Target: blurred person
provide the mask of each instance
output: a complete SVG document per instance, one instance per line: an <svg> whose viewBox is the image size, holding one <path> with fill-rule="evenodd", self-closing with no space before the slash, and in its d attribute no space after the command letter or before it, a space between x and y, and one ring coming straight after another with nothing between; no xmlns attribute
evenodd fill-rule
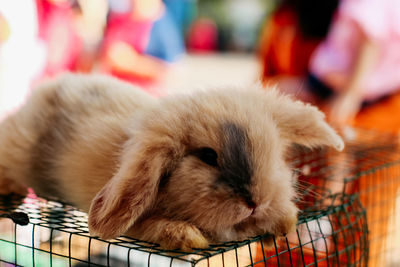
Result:
<svg viewBox="0 0 400 267"><path fill-rule="evenodd" d="M178 27L178 30L183 33L186 33L193 20L197 13L197 5L198 1L196 0L163 0L164 3L168 11L173 19L175 23Z"/></svg>
<svg viewBox="0 0 400 267"><path fill-rule="evenodd" d="M164 0L165 10L164 14L160 19L155 21L152 28L149 41L145 53L152 56L159 58L167 62L172 63L179 61L185 52L184 36L194 16L195 2L194 0Z"/></svg>
<svg viewBox="0 0 400 267"><path fill-rule="evenodd" d="M281 76L305 76L308 72L308 66L311 55L320 42L326 37L333 16L336 10L339 0L284 0L279 2L274 12L270 15L266 21L261 34L258 51L262 66L262 72L261 77L264 82L274 79Z"/></svg>
<svg viewBox="0 0 400 267"><path fill-rule="evenodd" d="M91 72L95 69L98 54L104 33L108 11L108 4L107 0L36 0L39 17L39 37L46 45L46 64L45 69L42 75L43 77L56 75L61 72L68 71Z"/></svg>
<svg viewBox="0 0 400 267"><path fill-rule="evenodd" d="M332 119L342 123L354 117L363 105L368 105L396 92L400 89L400 1L396 0L342 0L328 36L318 47L312 56L309 68L310 74L308 79L311 90L320 99L329 98L329 108Z"/></svg>
<svg viewBox="0 0 400 267"><path fill-rule="evenodd" d="M8 29L9 33L5 39L1 37L0 54L0 118L13 111L21 104L32 86L45 77L52 76L65 71L83 71L87 72L92 70L102 38L107 12L107 0L23 0L24 8L11 1L0 1L0 13L3 19L0 24L1 36L5 36L6 31L2 29Z"/></svg>
<svg viewBox="0 0 400 267"><path fill-rule="evenodd" d="M76 4L74 21L76 26L78 36L82 41L82 46L76 62L75 70L81 72L90 72L95 70L101 44L104 36L104 32L106 25L109 8L107 0L77 0Z"/></svg>
<svg viewBox="0 0 400 267"><path fill-rule="evenodd" d="M140 85L155 94L160 94L161 92L152 91L151 86L162 81L168 70L168 66L165 61L156 57L145 54L150 38L151 32L154 22L162 17L165 11L165 7L161 0L132 0L122 5L117 5L110 3L111 9L103 43L103 53L101 65L102 70L129 82ZM119 9L113 9L116 5Z"/></svg>
<svg viewBox="0 0 400 267"><path fill-rule="evenodd" d="M31 84L34 79L43 69L45 54L43 44L37 38L38 33L37 12L34 0L22 0L20 1L0 1L0 15L1 19L0 26L0 44L0 120L5 117L8 113L15 111L23 102L30 89Z"/></svg>
<svg viewBox="0 0 400 267"><path fill-rule="evenodd" d="M331 120L342 123L351 121L363 105L372 103L400 89L400 76L397 72L400 61L400 13L400 2L393 0L342 0L339 5L333 17L331 27L327 35L311 54L311 58L307 68L308 73L307 78L302 77L291 79L279 78L279 83L282 90L291 93L304 100L324 106L330 114Z"/></svg>
<svg viewBox="0 0 400 267"><path fill-rule="evenodd" d="M45 44L46 52L46 63L42 75L44 77L48 76L50 77L64 71L74 71L76 68L79 56L83 48L83 41L80 35L79 37L77 26L75 22L75 16L79 6L75 1L63 0L36 0L38 13L39 31L39 39Z"/></svg>

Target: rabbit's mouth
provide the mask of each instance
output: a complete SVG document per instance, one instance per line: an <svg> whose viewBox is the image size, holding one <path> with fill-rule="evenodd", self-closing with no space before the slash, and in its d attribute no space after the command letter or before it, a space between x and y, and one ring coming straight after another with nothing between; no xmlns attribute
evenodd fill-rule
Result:
<svg viewBox="0 0 400 267"><path fill-rule="evenodd" d="M245 203L247 204L243 204L238 207L237 208L237 213L235 221L232 225L236 225L246 221L255 216L258 210L258 209L257 205L253 203L249 204Z"/></svg>
<svg viewBox="0 0 400 267"><path fill-rule="evenodd" d="M256 218L255 216L257 208L255 207L250 207L245 210L245 211L241 213L241 220L235 224L233 226L234 229L237 230L241 229L250 224L255 222Z"/></svg>
<svg viewBox="0 0 400 267"><path fill-rule="evenodd" d="M249 207L247 208L246 208L244 212L241 214L243 219L241 220L243 221L247 219L253 215L255 214L256 207Z"/></svg>

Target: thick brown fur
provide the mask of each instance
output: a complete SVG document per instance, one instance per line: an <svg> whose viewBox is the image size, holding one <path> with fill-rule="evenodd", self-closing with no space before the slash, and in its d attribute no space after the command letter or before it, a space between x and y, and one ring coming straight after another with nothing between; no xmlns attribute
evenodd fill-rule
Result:
<svg viewBox="0 0 400 267"><path fill-rule="evenodd" d="M188 95L177 95L156 99L127 84L108 77L67 74L38 87L23 108L0 124L0 177L1 193L19 192L30 186L40 195L57 198L75 205L88 212L90 233L105 238L113 238L122 234L126 234L149 241L159 243L166 248L179 248L187 250L194 247L205 247L211 242L242 239L267 232L277 235L282 235L294 230L297 219L297 209L293 201L295 194L293 187L295 178L284 160L284 152L293 142L310 147L328 145L339 150L343 149L343 141L325 121L323 114L313 107L291 99L273 90L264 90L259 85L244 89L213 89Z"/></svg>

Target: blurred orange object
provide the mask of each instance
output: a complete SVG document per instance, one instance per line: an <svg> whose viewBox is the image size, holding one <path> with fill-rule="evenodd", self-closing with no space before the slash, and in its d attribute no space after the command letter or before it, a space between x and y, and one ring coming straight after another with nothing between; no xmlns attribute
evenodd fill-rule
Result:
<svg viewBox="0 0 400 267"><path fill-rule="evenodd" d="M288 6L282 6L269 18L264 27L259 46L259 55L262 65L262 78L264 82L273 76L288 75L293 76L306 75L308 72L308 64L312 53L320 42L321 38L307 38L302 34L298 23L298 19L295 10Z"/></svg>
<svg viewBox="0 0 400 267"><path fill-rule="evenodd" d="M396 134L400 133L400 93L397 93L375 104L365 108L359 113L355 119L354 126L358 127L374 129L382 131L396 133Z"/></svg>

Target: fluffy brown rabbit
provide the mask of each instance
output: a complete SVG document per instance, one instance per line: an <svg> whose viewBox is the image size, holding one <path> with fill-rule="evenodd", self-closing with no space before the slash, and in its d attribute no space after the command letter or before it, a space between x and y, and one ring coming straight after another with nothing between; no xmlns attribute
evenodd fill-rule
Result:
<svg viewBox="0 0 400 267"><path fill-rule="evenodd" d="M294 180L291 169L285 164L284 154L289 145L296 143L310 147L325 145L341 150L344 145L342 140L324 120L324 115L315 108L281 95L273 89L267 90L257 86L243 90L226 88L203 91L188 95L177 95L156 99L129 85L109 77L66 74L37 88L25 105L15 114L7 118L0 126L0 186L2 193L18 192L32 186L38 195L56 198L72 204L89 213L89 227L91 235L109 239L123 234L160 244L165 248L177 248L186 249L207 247L209 242L237 240L268 232L279 236L292 231L296 226L297 209L293 201L295 194L293 186Z"/></svg>

